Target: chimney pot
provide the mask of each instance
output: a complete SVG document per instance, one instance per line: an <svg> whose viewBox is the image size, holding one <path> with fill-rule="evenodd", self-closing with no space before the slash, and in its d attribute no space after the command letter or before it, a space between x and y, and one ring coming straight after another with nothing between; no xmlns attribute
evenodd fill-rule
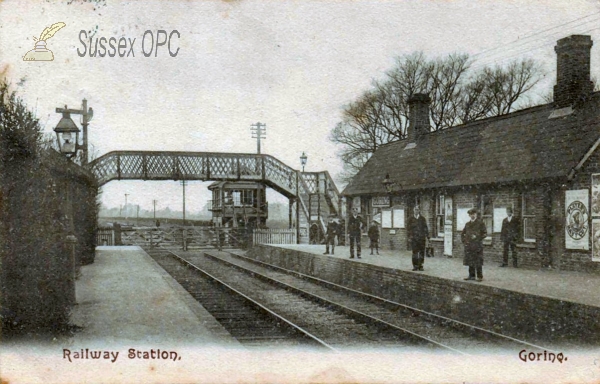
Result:
<svg viewBox="0 0 600 384"><path fill-rule="evenodd" d="M409 124L407 132L408 139L408 143L415 143L420 136L431 131L430 122L430 112L429 107L431 99L427 94L421 93L417 93L408 98L407 102L409 107Z"/></svg>
<svg viewBox="0 0 600 384"><path fill-rule="evenodd" d="M591 48L593 44L590 36L586 35L571 35L571 36L558 40L555 49L557 56L557 80L554 89L554 103L556 108L563 108L575 105L586 99L593 90L593 84L590 78L590 68Z"/></svg>

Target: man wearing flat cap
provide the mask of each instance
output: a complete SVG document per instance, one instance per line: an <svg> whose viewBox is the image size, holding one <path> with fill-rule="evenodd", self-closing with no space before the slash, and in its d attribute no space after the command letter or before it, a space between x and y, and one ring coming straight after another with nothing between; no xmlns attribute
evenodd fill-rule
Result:
<svg viewBox="0 0 600 384"><path fill-rule="evenodd" d="M482 271L483 261L483 240L487 235L487 231L485 225L482 220L478 217L478 213L476 209L472 208L468 212L471 220L465 224L465 226L461 234L461 239L464 246L464 260L463 264L469 267L469 276L463 280L473 280L482 281L483 279Z"/></svg>

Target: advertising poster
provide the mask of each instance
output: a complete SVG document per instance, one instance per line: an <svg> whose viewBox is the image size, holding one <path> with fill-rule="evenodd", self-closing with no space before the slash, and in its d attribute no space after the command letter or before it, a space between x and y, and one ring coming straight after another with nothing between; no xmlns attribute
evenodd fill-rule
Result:
<svg viewBox="0 0 600 384"><path fill-rule="evenodd" d="M405 226L405 221L404 223L405 218L404 209L399 209L395 208L397 209L393 209L393 224L394 228L404 228Z"/></svg>
<svg viewBox="0 0 600 384"><path fill-rule="evenodd" d="M566 249L570 249L589 250L589 211L588 207L589 193L587 189L584 190L578 190L566 191L565 202L565 245Z"/></svg>
<svg viewBox="0 0 600 384"><path fill-rule="evenodd" d="M600 218L594 218L592 221L592 261L600 262Z"/></svg>
<svg viewBox="0 0 600 384"><path fill-rule="evenodd" d="M600 217L600 174L593 174L591 177L592 184L591 187L592 194L591 199L591 216L596 217Z"/></svg>
<svg viewBox="0 0 600 384"><path fill-rule="evenodd" d="M444 207L445 220L446 224L452 224L453 218L453 202L452 197L447 197L445 198Z"/></svg>
<svg viewBox="0 0 600 384"><path fill-rule="evenodd" d="M453 252L452 248L453 244L453 202L452 197L446 196L444 203L444 212L445 216L444 221L444 255L451 257Z"/></svg>
<svg viewBox="0 0 600 384"><path fill-rule="evenodd" d="M382 228L392 228L392 211L390 210L383 210L381 213L381 222Z"/></svg>

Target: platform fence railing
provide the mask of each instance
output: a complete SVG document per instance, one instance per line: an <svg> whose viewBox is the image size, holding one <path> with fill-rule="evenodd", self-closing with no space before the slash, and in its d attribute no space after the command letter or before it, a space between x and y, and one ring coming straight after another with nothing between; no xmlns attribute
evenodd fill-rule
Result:
<svg viewBox="0 0 600 384"><path fill-rule="evenodd" d="M290 244L297 244L297 235L295 229L255 229L253 233L253 244L273 244L277 245Z"/></svg>

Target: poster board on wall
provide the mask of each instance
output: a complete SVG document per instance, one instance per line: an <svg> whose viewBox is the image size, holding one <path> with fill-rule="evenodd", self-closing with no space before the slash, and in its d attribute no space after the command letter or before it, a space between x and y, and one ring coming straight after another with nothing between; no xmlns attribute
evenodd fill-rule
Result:
<svg viewBox="0 0 600 384"><path fill-rule="evenodd" d="M592 221L592 261L596 262L600 262L600 218L594 218Z"/></svg>
<svg viewBox="0 0 600 384"><path fill-rule="evenodd" d="M453 220L453 202L452 197L446 196L445 198L444 205L445 223L451 225Z"/></svg>
<svg viewBox="0 0 600 384"><path fill-rule="evenodd" d="M381 215L381 224L382 228L392 228L392 211L390 210L382 210Z"/></svg>
<svg viewBox="0 0 600 384"><path fill-rule="evenodd" d="M393 224L394 228L405 228L405 226L404 209L400 208L394 208L393 211Z"/></svg>
<svg viewBox="0 0 600 384"><path fill-rule="evenodd" d="M451 257L453 253L453 202L452 197L447 196L445 197L444 206L445 221L444 226L444 255Z"/></svg>
<svg viewBox="0 0 600 384"><path fill-rule="evenodd" d="M457 228L458 232L463 230L466 223L470 221L470 218L468 214L468 211L474 207L472 206L465 207L460 206L462 207L457 207L457 213L456 217L457 223Z"/></svg>
<svg viewBox="0 0 600 384"><path fill-rule="evenodd" d="M565 196L565 248L570 249L589 250L589 193L587 189L582 190L574 190L566 191Z"/></svg>
<svg viewBox="0 0 600 384"><path fill-rule="evenodd" d="M590 210L591 216L596 217L600 217L600 174L592 174L591 179L592 183L591 188L592 193L591 200L591 205Z"/></svg>

